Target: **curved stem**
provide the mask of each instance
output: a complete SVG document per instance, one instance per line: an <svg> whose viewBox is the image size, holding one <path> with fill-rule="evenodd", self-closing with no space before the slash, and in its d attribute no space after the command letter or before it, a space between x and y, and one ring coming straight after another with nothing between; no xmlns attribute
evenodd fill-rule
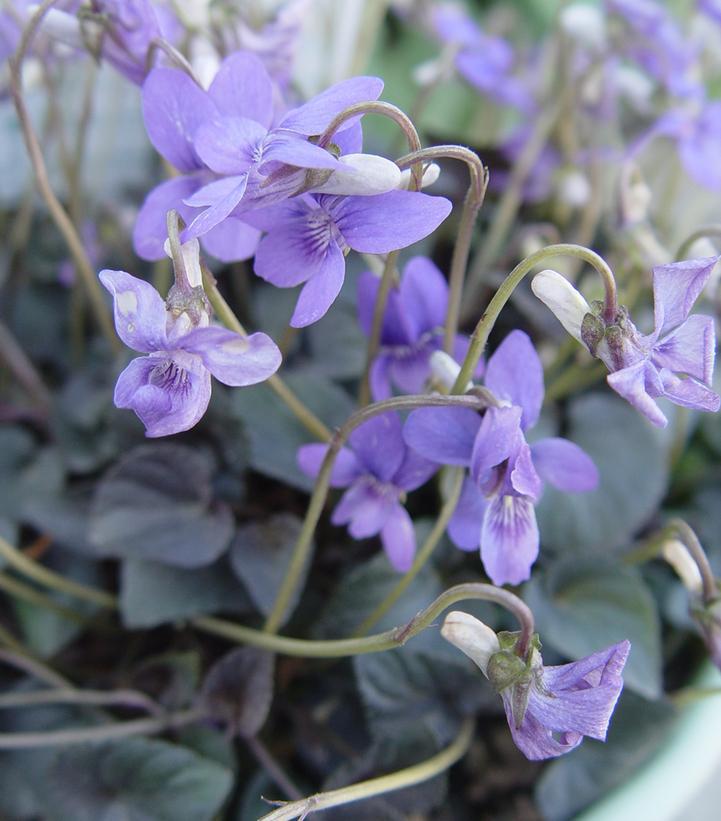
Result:
<svg viewBox="0 0 721 821"><path fill-rule="evenodd" d="M277 374L274 374L264 382L270 387L308 431L316 438L328 442L332 436L330 429L305 405ZM201 265L203 284L206 295L216 314L223 324L230 329L243 336L247 336L246 331L218 289L215 278L205 265Z"/></svg>
<svg viewBox="0 0 721 821"><path fill-rule="evenodd" d="M421 146L420 139L414 125L407 115L399 108L389 103L381 101L367 101L350 106L336 115L319 138L317 142L320 147L326 148L332 140L335 133L341 125L349 120L364 114L372 113L387 117L396 123L402 130L406 136L410 152L417 152ZM415 161L412 170L413 186L416 190L420 190L422 179L423 169L421 161Z"/></svg>
<svg viewBox="0 0 721 821"><path fill-rule="evenodd" d="M11 650L0 648L0 661L55 687L63 689L71 689L72 685L69 681L40 661L36 659L23 648Z"/></svg>
<svg viewBox="0 0 721 821"><path fill-rule="evenodd" d="M701 227L688 236L680 245L674 257L675 260L683 260L695 242L700 239L713 237L721 240L721 224L713 224Z"/></svg>
<svg viewBox="0 0 721 821"><path fill-rule="evenodd" d="M583 260L593 266L601 277L605 291L605 304L604 315L609 321L616 317L617 309L616 283L612 271L603 258L588 248L571 244L559 244L546 247L528 256L517 265L506 278L493 297L480 319L473 332L467 354L453 389L454 394L462 391L472 377L479 360L483 353L490 333L501 311L522 279L537 266L556 256L568 256Z"/></svg>
<svg viewBox="0 0 721 821"><path fill-rule="evenodd" d="M13 750L51 747L85 743L98 743L138 735L156 734L191 724L201 720L206 714L197 707L155 718L148 718L114 723L107 725L41 732L0 733L0 750Z"/></svg>
<svg viewBox="0 0 721 821"><path fill-rule="evenodd" d="M474 397L455 397L436 395L417 395L391 398L368 406L352 414L346 422L333 436L317 477L303 524L286 574L271 611L264 626L264 632L275 633L282 622L308 560L314 532L324 507L330 484L330 476L337 453L355 428L374 416L388 411L403 410L433 406L462 406L476 409L480 407L479 400Z"/></svg>
<svg viewBox="0 0 721 821"><path fill-rule="evenodd" d="M12 692L0 696L0 709L23 707L30 707L48 704L74 704L98 706L115 706L133 708L144 710L152 714L158 714L161 710L160 706L154 701L143 693L133 690L119 690L111 691L64 689L37 690L23 692Z"/></svg>
<svg viewBox="0 0 721 821"><path fill-rule="evenodd" d="M379 621L383 618L403 594L414 579L427 563L444 533L459 500L465 474L465 469L455 467L452 471L452 477L450 491L446 500L432 529L421 548L418 552L410 569L397 583L389 593L359 626L353 636L363 636Z"/></svg>
<svg viewBox="0 0 721 821"><path fill-rule="evenodd" d="M387 254L374 306L371 329L366 355L366 359L359 392L359 406L366 406L370 401L370 371L374 360L380 350L380 341L385 311L389 294L397 275L396 263L399 255L399 251L393 251Z"/></svg>
<svg viewBox="0 0 721 821"><path fill-rule="evenodd" d="M86 623L86 618L79 613L58 603L50 597L31 586L18 581L4 573L0 572L0 589L10 595L36 606L41 607L56 613L67 620L82 624Z"/></svg>
<svg viewBox="0 0 721 821"><path fill-rule="evenodd" d="M472 740L474 723L472 719L466 719L454 741L444 750L423 762L393 773L353 784L339 789L317 794L301 800L286 804L261 818L260 821L286 821L297 818L304 818L310 813L380 795L426 781L445 771L466 754Z"/></svg>
<svg viewBox="0 0 721 821"><path fill-rule="evenodd" d="M43 17L56 0L44 0L32 16L23 33L17 52L10 61L10 89L28 152L34 171L37 185L46 203L51 216L66 242L78 272L87 292L100 328L114 351L121 350L120 341L116 335L109 311L99 282L76 229L64 208L52 190L42 152L23 97L21 71L23 61L30 44Z"/></svg>
<svg viewBox="0 0 721 821"><path fill-rule="evenodd" d="M115 597L104 592L67 578L46 568L37 562L26 556L0 536L0 555L11 565L26 576L43 585L68 594L105 608L114 608L116 601Z"/></svg>
<svg viewBox="0 0 721 821"><path fill-rule="evenodd" d="M449 297L444 332L444 351L451 353L458 328L462 295L473 231L477 215L483 203L488 182L488 172L477 155L472 151L462 146L446 145L427 148L401 158L396 163L402 168L416 162L443 158L454 159L464 162L468 167L470 182L464 201L456 242L454 247L449 278Z"/></svg>
<svg viewBox="0 0 721 821"><path fill-rule="evenodd" d="M518 644L519 654L529 646L534 630L533 615L525 603L511 592L486 583L465 583L449 588L406 624L369 636L343 639L315 640L298 639L272 634L211 617L198 617L191 622L199 629L239 643L262 648L279 654L307 658L335 658L387 651L404 645L412 638L433 624L446 609L461 601L468 600L480 600L493 602L509 610L518 619L522 634Z"/></svg>
<svg viewBox="0 0 721 821"><path fill-rule="evenodd" d="M686 548L697 566L701 575L704 603L708 604L719 598L719 589L716 579L705 552L694 530L683 520L678 517L670 521L665 529L667 533L673 532Z"/></svg>

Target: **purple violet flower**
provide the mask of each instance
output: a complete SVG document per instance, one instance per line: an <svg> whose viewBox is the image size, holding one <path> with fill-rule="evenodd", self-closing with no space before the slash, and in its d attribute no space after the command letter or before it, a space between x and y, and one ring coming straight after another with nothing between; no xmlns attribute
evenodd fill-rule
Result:
<svg viewBox="0 0 721 821"><path fill-rule="evenodd" d="M183 174L160 184L148 195L138 216L134 234L135 251L144 259L162 259L165 236L165 214L174 208L189 224L183 239L201 235L205 250L224 261L247 259L254 255L261 233L243 221L238 205L250 199L254 208L272 201L271 177L281 179L280 193L275 192L275 200L295 195L306 184L306 173L296 173L300 168L323 169L327 172L344 167L331 153L310 142L307 137L321 133L337 113L354 103L378 98L384 84L376 77L356 77L339 83L285 115L274 128L273 83L257 56L239 51L224 60L207 92L199 87L181 70L159 68L150 73L143 87L143 111L147 132L156 150ZM357 131L357 124L349 124L347 131Z"/></svg>
<svg viewBox="0 0 721 821"><path fill-rule="evenodd" d="M133 359L119 376L114 395L115 405L120 408L131 408L145 425L147 437L159 437L187 430L195 425L206 411L211 395L211 374L226 385L245 386L264 381L278 369L282 357L275 343L266 334L258 333L245 337L220 327L209 325L209 315L201 285L197 240L184 246L183 252L192 289L191 293L170 294L167 304L150 284L123 271L102 270L98 277L113 296L115 324L118 335L129 348L149 355Z"/></svg>
<svg viewBox="0 0 721 821"><path fill-rule="evenodd" d="M516 584L528 579L539 549L539 534L534 507L540 499L544 480L565 492L587 492L597 487L598 473L590 457L576 444L561 438L545 438L529 447L524 434L538 421L544 394L542 365L528 336L518 329L509 334L489 359L486 367L485 384L495 397L499 405L487 409L483 415L464 408L423 408L411 411L402 433L407 444L421 455L438 463L468 466L471 474L465 479L460 499L449 525L449 536L462 551L480 549L484 569L495 585Z"/></svg>
<svg viewBox="0 0 721 821"><path fill-rule="evenodd" d="M431 372L431 357L433 352L442 349L443 329L448 301L448 283L434 263L426 257L417 256L410 259L402 271L400 285L389 292L380 338L380 350L371 367L370 376L371 393L375 401L391 397L393 385L408 394L422 393ZM365 272L358 281L358 315L360 324L366 336L370 336L374 309L381 280L371 272ZM468 337L459 334L456 338L454 358L461 362L468 347ZM474 375L481 377L482 363Z"/></svg>
<svg viewBox="0 0 721 821"><path fill-rule="evenodd" d="M432 10L431 27L440 41L458 50L453 61L457 70L468 83L497 103L514 106L524 111L530 111L533 102L531 93L519 80L511 75L515 59L512 47L505 39L485 34L463 7L454 3L443 3Z"/></svg>
<svg viewBox="0 0 721 821"><path fill-rule="evenodd" d="M636 152L656 135L662 135L676 141L680 162L691 178L700 185L711 190L721 190L721 102L716 101L701 103L697 100L683 108L679 108L669 112L660 118L636 147Z"/></svg>
<svg viewBox="0 0 721 821"><path fill-rule="evenodd" d="M496 635L483 623L466 613L456 611L448 614L441 631L443 637L463 652L476 663L501 696L514 743L529 760L543 760L560 756L576 748L585 736L602 741L606 739L609 722L623 686L622 672L630 651L630 643L626 640L574 662L558 666L544 666L539 649L540 643L535 635L527 662L515 654L514 648L518 638L518 633L501 633Z"/></svg>
<svg viewBox="0 0 721 821"><path fill-rule="evenodd" d="M396 190L383 194L368 196L303 195L276 206L265 208L248 216L252 223L268 231L260 242L254 262L254 270L257 275L279 287L291 287L305 283L290 323L293 327L304 327L320 319L327 311L339 293L345 277L345 257L351 249L364 253L381 254L409 246L432 233L451 211L451 204L447 199L416 192Z"/></svg>
<svg viewBox="0 0 721 821"><path fill-rule="evenodd" d="M648 336L640 334L625 309L621 308L614 324L606 326L601 318L593 312L579 292L561 274L547 270L534 277L532 285L534 292L562 322L567 330L607 366L610 372L606 380L612 388L657 426L664 427L668 421L654 400L663 397L678 405L712 413L719 409L721 398L711 388L716 346L714 321L710 316L688 315L709 279L719 258L715 256L657 266L653 269L654 329Z"/></svg>
<svg viewBox="0 0 721 821"><path fill-rule="evenodd" d="M437 465L428 461L406 447L403 441L401 420L396 413L386 413L372 418L355 429L349 439L349 447L341 448L334 463L330 481L332 487L347 488L332 514L331 523L338 525L348 525L349 534L356 539L368 538L380 533L382 543L391 565L400 572L409 571L417 548L412 520L403 505L406 493L423 485L437 469ZM316 477L329 446L324 444L308 444L298 450L298 464L305 475Z"/></svg>

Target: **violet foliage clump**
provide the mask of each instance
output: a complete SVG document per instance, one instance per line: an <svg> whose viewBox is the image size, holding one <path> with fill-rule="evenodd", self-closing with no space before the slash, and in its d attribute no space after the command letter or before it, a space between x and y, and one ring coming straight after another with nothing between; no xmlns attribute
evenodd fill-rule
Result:
<svg viewBox="0 0 721 821"><path fill-rule="evenodd" d="M405 445L402 435L402 424L397 414L391 412L379 415L362 424L351 434L348 447L341 448L334 463L330 481L332 487L347 488L330 519L335 525L348 525L349 533L356 539L364 539L379 534L385 551L392 566L401 573L410 570L416 550L416 543L413 523L403 503L407 493L423 485L437 469L437 465L421 457ZM301 447L298 453L298 464L306 475L316 477L328 450L328 445L311 444Z"/></svg>
<svg viewBox="0 0 721 821"><path fill-rule="evenodd" d="M465 466L469 468L458 505L449 523L449 535L456 546L467 551L479 549L485 571L495 584L517 584L528 579L539 550L539 533L535 513L545 480L566 493L588 492L598 485L598 473L591 459L580 447L565 439L556 437L546 438L529 445L524 436L538 421L544 394L542 365L529 338L524 332L517 330L510 333L488 360L484 382L492 397L483 415L465 408L422 408L411 412L402 433L407 444L421 455L440 464Z"/></svg>

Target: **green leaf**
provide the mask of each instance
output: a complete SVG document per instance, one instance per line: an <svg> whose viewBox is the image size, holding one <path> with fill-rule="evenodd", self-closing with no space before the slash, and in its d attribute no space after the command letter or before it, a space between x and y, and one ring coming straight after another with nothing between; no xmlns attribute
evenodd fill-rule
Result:
<svg viewBox="0 0 721 821"><path fill-rule="evenodd" d="M546 484L537 512L542 543L563 551L609 550L627 544L633 535L652 515L662 500L668 481L665 438L626 402L606 394L583 396L570 405L568 416L568 430L564 435L584 449L594 461L600 474L600 485L594 492L573 494L559 491Z"/></svg>
<svg viewBox="0 0 721 821"><path fill-rule="evenodd" d="M164 443L137 447L106 474L98 487L90 515L89 538L100 556L157 561L184 568L192 568L210 564L224 552L232 535L232 516L227 506L213 503L211 483L213 464L207 455L182 445Z"/></svg>
<svg viewBox="0 0 721 821"><path fill-rule="evenodd" d="M286 574L302 524L299 518L289 513L280 513L262 522L253 522L238 528L230 550L231 565L236 575L243 583L251 599L262 614L269 615ZM294 595L284 616L283 624L296 607L301 595L308 569L306 564Z"/></svg>
<svg viewBox="0 0 721 821"><path fill-rule="evenodd" d="M604 558L568 557L535 574L533 579L524 587L525 597L535 616L537 630L543 644L548 644L566 657L577 659L625 639L631 641L631 652L624 671L624 681L628 687L649 698L659 698L662 694L660 624L655 601L638 573Z"/></svg>
<svg viewBox="0 0 721 821"><path fill-rule="evenodd" d="M48 796L47 819L51 821L150 821L210 821L228 796L233 782L232 772L215 762L202 757L185 748L160 741L136 738L110 744L74 747L60 753L50 770L45 788Z"/></svg>
<svg viewBox="0 0 721 821"><path fill-rule="evenodd" d="M245 423L245 429L250 445L250 466L259 472L298 488L307 490L313 487L313 481L300 472L296 462L297 451L300 446L312 441L312 437L292 413L267 385L258 385L234 392L232 397L235 411ZM305 370L284 373L283 378L300 399L331 428L341 425L354 410L353 400L346 393L320 374Z"/></svg>
<svg viewBox="0 0 721 821"><path fill-rule="evenodd" d="M211 718L225 725L228 734L248 737L256 735L264 724L271 705L273 694L274 655L268 652L254 647L242 647L227 654L211 668L204 682L201 694L201 701Z"/></svg>
<svg viewBox="0 0 721 821"><path fill-rule="evenodd" d="M209 567L189 569L173 567L158 563L139 560L126 560L122 566L120 607L123 624L132 629L153 627L160 624L218 611L246 612L252 608L243 586L236 580L224 559Z"/></svg>
<svg viewBox="0 0 721 821"><path fill-rule="evenodd" d="M314 368L326 376L337 379L352 379L361 375L365 364L367 341L358 323L355 302L340 301L318 322L309 327L308 332Z"/></svg>
<svg viewBox="0 0 721 821"><path fill-rule="evenodd" d="M550 764L544 771L536 787L535 798L543 816L547 821L570 821L582 810L628 778L658 747L674 715L673 708L664 703L646 701L630 692L623 692L614 712L606 743L586 738L580 747Z"/></svg>

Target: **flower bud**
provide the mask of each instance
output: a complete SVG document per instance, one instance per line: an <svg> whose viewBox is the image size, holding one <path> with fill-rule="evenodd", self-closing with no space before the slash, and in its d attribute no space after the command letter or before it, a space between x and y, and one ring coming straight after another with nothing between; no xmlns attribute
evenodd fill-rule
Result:
<svg viewBox="0 0 721 821"><path fill-rule="evenodd" d="M590 313L590 308L586 300L576 288L564 277L558 272L549 269L542 271L533 278L531 285L533 292L552 312L570 335L580 342L584 341L582 337L582 325L584 321L584 317Z"/></svg>
<svg viewBox="0 0 721 821"><path fill-rule="evenodd" d="M461 370L461 366L447 353L441 350L437 350L432 353L429 361L431 373L431 381L445 388L450 392ZM469 381L465 388L464 393L473 387L473 383Z"/></svg>
<svg viewBox="0 0 721 821"><path fill-rule="evenodd" d="M670 564L681 580L688 591L693 595L698 596L702 594L703 587L702 578L698 566L683 543L676 539L669 539L663 544L662 553L665 560Z"/></svg>
<svg viewBox="0 0 721 821"><path fill-rule="evenodd" d="M310 190L316 193L322 193L335 195L358 196L381 194L401 187L402 178L400 169L395 163L381 156L360 153L343 155L337 158L344 168L334 170L321 182Z"/></svg>
<svg viewBox="0 0 721 821"><path fill-rule="evenodd" d="M424 168L421 184L421 188L425 188L435 183L438 179L440 175L440 167L435 163L430 163ZM409 189L412 178L412 172L409 167L401 172L401 181L399 187L402 189Z"/></svg>
<svg viewBox="0 0 721 821"><path fill-rule="evenodd" d="M489 660L492 656L497 655L500 648L499 642L495 632L481 621L462 611L453 611L446 616L441 632L441 635L465 654L476 664L487 677Z"/></svg>
<svg viewBox="0 0 721 821"><path fill-rule="evenodd" d="M562 10L559 16L561 27L567 35L581 44L592 49L601 50L605 44L606 38L605 19L599 8L587 3L573 3Z"/></svg>

